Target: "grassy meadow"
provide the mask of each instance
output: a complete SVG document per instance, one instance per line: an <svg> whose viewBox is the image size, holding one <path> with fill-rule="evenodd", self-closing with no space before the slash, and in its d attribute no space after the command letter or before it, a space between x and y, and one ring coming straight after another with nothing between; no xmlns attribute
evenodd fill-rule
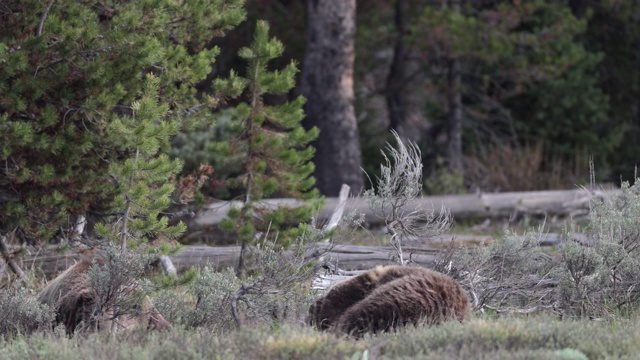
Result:
<svg viewBox="0 0 640 360"><path fill-rule="evenodd" d="M450 323L435 327L408 328L398 332L367 337L359 341L319 332L300 324L290 324L274 327L258 326L223 332L214 332L206 330L185 330L178 327L166 332L133 331L121 333L114 339L103 333L69 338L50 332L21 336L0 345L0 358L5 360L42 359L303 359L594 359L638 359L640 355L640 325L638 316L603 321L563 320L542 315L527 317L506 317L496 318L480 316L465 324Z"/></svg>

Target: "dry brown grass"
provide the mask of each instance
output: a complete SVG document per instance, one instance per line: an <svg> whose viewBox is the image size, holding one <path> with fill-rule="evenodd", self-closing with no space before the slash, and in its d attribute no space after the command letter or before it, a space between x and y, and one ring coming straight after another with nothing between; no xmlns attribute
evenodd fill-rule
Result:
<svg viewBox="0 0 640 360"><path fill-rule="evenodd" d="M588 158L584 152L576 152L576 157L571 161L566 161L544 150L544 141L539 141L533 145L527 144L523 146L489 145L481 151L478 150L466 160L466 176L468 181L484 191L497 191L501 192L516 191L527 191L557 189L571 189L588 178L589 171Z"/></svg>

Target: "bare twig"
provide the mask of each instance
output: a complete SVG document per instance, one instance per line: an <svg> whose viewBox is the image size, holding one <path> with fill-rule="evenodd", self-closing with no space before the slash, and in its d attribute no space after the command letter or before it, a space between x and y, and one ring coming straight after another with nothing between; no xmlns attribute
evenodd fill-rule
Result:
<svg viewBox="0 0 640 360"><path fill-rule="evenodd" d="M423 185L422 180L422 170L421 153L416 143L409 141L405 144L396 132L392 131L397 143L397 149L388 144L386 149L390 157L383 153L387 165L381 165L381 176L378 180L377 189L369 190L364 193L371 208L379 217L384 218L387 228L391 236L390 242L396 251L396 256L400 264L405 265L407 262L403 253L403 246L411 237L428 238L436 236L449 229L452 222L451 214L443 206L438 215L434 210L424 210L415 206L412 211L408 209L409 202L419 195Z"/></svg>
<svg viewBox="0 0 640 360"><path fill-rule="evenodd" d="M5 262L14 273L29 287L33 287L33 285L25 273L21 269L15 260L12 254L9 253L6 243L7 236L0 235L0 252ZM15 230L8 235L9 236L13 237L15 233Z"/></svg>
<svg viewBox="0 0 640 360"><path fill-rule="evenodd" d="M54 1L55 0L50 0L45 9L41 15L39 24L37 29L36 36L41 36L44 24L44 23L52 5Z"/></svg>

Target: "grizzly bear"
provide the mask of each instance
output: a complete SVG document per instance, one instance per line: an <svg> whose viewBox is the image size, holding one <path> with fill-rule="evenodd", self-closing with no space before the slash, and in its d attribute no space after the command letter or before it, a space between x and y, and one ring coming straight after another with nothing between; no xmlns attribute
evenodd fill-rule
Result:
<svg viewBox="0 0 640 360"><path fill-rule="evenodd" d="M448 276L425 268L402 266L377 266L369 271L339 283L332 287L325 296L319 299L310 307L308 321L321 330L330 330L360 338L366 332L374 333L393 330L404 325L435 324L452 320L463 322L471 318L471 307L470 302L461 286Z"/></svg>
<svg viewBox="0 0 640 360"><path fill-rule="evenodd" d="M61 323L65 326L67 332L70 336L80 324L84 322L86 330L95 329L111 329L112 313L98 314L100 310L98 309L96 295L91 286L91 281L88 272L93 263L90 259L83 259L49 282L45 288L38 294L38 301L49 305L56 310L56 322ZM128 328L142 325L152 329L164 329L171 326L153 305L150 299L146 295L135 314L119 316L118 323L121 327ZM103 265L104 261L98 261L98 264Z"/></svg>

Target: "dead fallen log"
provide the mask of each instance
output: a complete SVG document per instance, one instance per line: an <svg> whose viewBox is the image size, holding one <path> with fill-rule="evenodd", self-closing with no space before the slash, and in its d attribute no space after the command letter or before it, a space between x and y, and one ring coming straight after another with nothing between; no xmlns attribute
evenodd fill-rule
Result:
<svg viewBox="0 0 640 360"><path fill-rule="evenodd" d="M366 246L344 245L318 244L320 252L326 251L323 257L323 261L329 261L344 270L362 270L371 268L377 265L392 263L391 258L396 251L390 246ZM180 252L169 257L179 274L192 267L200 267L209 266L215 269L220 270L230 267L236 268L240 253L240 246L220 246L216 247L204 246L183 246ZM487 244L494 240L491 236L463 235L443 235L428 241L413 241L404 248L405 257L417 264L428 267L433 267L438 254L447 249L452 243L456 246ZM68 268L81 259L81 255L71 251L60 253L52 249L26 249L26 254L20 258L16 259L22 269L40 272L50 279ZM541 246L552 246L567 241L565 236L558 234L541 234L538 239ZM575 234L573 240L589 247L588 239L581 234Z"/></svg>
<svg viewBox="0 0 640 360"><path fill-rule="evenodd" d="M221 247L201 246L184 246L180 252L169 257L178 273L185 271L192 267L200 267L209 266L219 271L229 267L236 268L240 253L240 246L225 246ZM389 246L365 246L339 245L325 254L326 258L346 269L367 269L379 264L390 264L390 257L393 252L393 248ZM28 255L23 257L20 262L23 268L41 272L48 278L52 278L74 264L82 258L80 254L61 254L43 251L35 255ZM433 266L436 254L441 250L435 249L429 250L411 250L411 259L424 266Z"/></svg>
<svg viewBox="0 0 640 360"><path fill-rule="evenodd" d="M407 210L421 209L425 211L439 211L443 206L448 209L456 220L490 218L507 218L516 215L548 217L585 216L589 211L589 202L592 196L608 199L621 191L617 189L596 191L592 194L584 189L567 190L469 194L420 197L409 201L407 205ZM220 202L208 205L202 211L198 212L193 220L196 226L217 225L227 214L230 208L239 205L233 202ZM348 199L346 213L353 211L364 214L367 222L373 225L380 224L384 221L370 210L366 200L360 197ZM338 203L338 198L327 198L325 206L320 210L317 216L320 223L328 221ZM284 206L293 207L301 204L301 200L287 199L271 199L265 201L265 206L274 207L280 207Z"/></svg>
<svg viewBox="0 0 640 360"><path fill-rule="evenodd" d="M183 272L194 266L197 267L203 267L207 265L219 270L231 267L236 267L240 252L240 246L224 246L220 247L204 246L184 246L178 253L169 257L177 273ZM64 253L60 253L49 249L38 249L40 250L27 249L27 254L21 257L19 261L20 266L27 270L35 271L46 276L48 278L52 278L82 259L82 255L73 251L68 251Z"/></svg>

